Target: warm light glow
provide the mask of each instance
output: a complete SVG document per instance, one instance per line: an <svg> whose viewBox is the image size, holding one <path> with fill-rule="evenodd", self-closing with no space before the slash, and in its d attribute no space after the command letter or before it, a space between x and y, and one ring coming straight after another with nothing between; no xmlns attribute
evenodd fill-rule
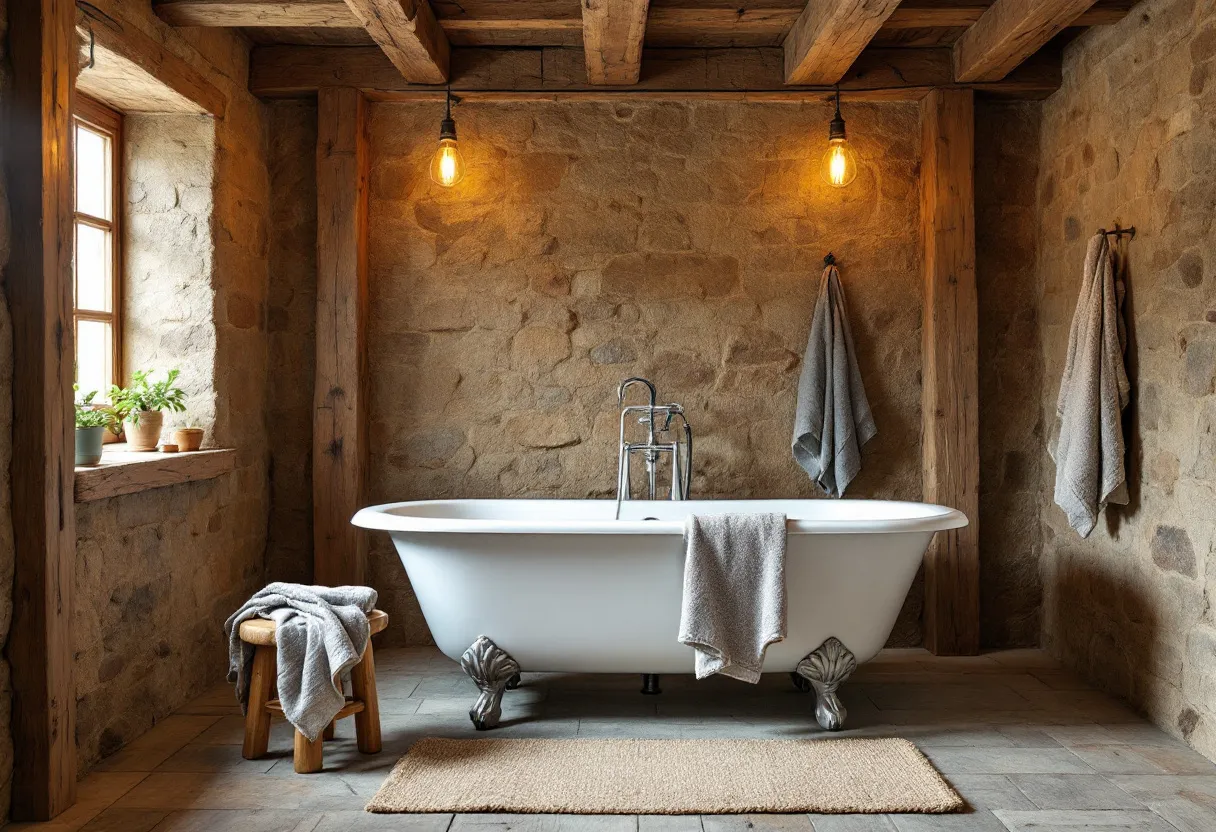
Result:
<svg viewBox="0 0 1216 832"><path fill-rule="evenodd" d="M855 156L852 150L844 139L832 139L829 148L822 158L821 170L824 181L834 187L845 187L855 179L857 174L857 166Z"/></svg>
<svg viewBox="0 0 1216 832"><path fill-rule="evenodd" d="M455 139L445 138L440 141L439 146L431 162L430 171L431 179L437 184L443 187L452 187L461 181L465 174L465 164Z"/></svg>

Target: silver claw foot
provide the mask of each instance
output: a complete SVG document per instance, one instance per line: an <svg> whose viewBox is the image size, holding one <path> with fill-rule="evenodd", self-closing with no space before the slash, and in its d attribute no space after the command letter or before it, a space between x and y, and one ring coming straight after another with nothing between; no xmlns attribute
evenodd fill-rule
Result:
<svg viewBox="0 0 1216 832"><path fill-rule="evenodd" d="M839 685L845 681L856 668L856 658L836 637L831 637L797 665L796 674L810 682L816 693L816 720L825 729L834 731L841 729L848 712L835 694Z"/></svg>
<svg viewBox="0 0 1216 832"><path fill-rule="evenodd" d="M517 662L485 635L479 637L462 655L460 663L462 668L478 686L480 694L475 704L468 712L476 730L486 730L497 726L501 716L501 703L504 692L514 679L517 684L521 668Z"/></svg>

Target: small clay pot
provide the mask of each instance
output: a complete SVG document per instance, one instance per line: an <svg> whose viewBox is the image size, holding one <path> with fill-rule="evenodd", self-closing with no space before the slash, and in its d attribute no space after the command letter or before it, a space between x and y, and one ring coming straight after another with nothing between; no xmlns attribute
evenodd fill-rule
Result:
<svg viewBox="0 0 1216 832"><path fill-rule="evenodd" d="M201 428L180 428L173 431L172 437L174 442L182 452L187 452L196 451L200 449L204 436L204 430Z"/></svg>
<svg viewBox="0 0 1216 832"><path fill-rule="evenodd" d="M75 466L95 466L100 463L102 456L102 448L104 435L108 429L103 426L75 428Z"/></svg>
<svg viewBox="0 0 1216 832"><path fill-rule="evenodd" d="M160 447L161 453L177 453L179 449L178 445L170 443L163 443Z"/></svg>
<svg viewBox="0 0 1216 832"><path fill-rule="evenodd" d="M159 443L162 430L164 417L161 411L140 411L138 424L128 418L124 423L124 427L129 449L133 451L154 451Z"/></svg>

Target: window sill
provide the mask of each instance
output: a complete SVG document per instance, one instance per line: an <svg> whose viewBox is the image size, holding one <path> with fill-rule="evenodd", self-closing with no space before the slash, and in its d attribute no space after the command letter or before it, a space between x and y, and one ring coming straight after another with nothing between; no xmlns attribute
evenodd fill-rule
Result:
<svg viewBox="0 0 1216 832"><path fill-rule="evenodd" d="M75 467L74 502L84 502L135 493L176 484L216 478L235 469L236 451L232 449L215 449L173 453L127 451L125 444L110 444L105 447L101 463L97 466Z"/></svg>

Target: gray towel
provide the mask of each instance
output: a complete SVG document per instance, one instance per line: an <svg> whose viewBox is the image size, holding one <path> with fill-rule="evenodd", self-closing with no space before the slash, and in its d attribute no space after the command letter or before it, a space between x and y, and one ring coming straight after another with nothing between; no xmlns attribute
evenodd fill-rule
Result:
<svg viewBox="0 0 1216 832"><path fill-rule="evenodd" d="M377 592L371 588L355 586L324 587L275 582L259 591L226 621L225 627L229 640L229 681L234 683L243 710L247 709L250 687L250 674L255 648L239 639L239 624L254 617L276 621L278 696L287 719L312 742L345 704L341 676L359 661L371 635L367 614L376 608Z"/></svg>
<svg viewBox="0 0 1216 832"><path fill-rule="evenodd" d="M1128 500L1125 469L1121 411L1128 404L1130 387L1124 365L1125 336L1121 310L1124 293L1123 282L1116 277L1112 253L1106 234L1098 233L1089 242L1082 278L1082 287L1070 329L1066 360L1057 407L1060 433L1052 455L1057 464L1054 500L1066 513L1070 525L1084 538L1092 531L1103 508L1109 503L1126 504Z"/></svg>
<svg viewBox="0 0 1216 832"><path fill-rule="evenodd" d="M829 264L823 273L800 377L792 446L794 458L829 496L840 497L861 468L861 447L877 433L856 360L844 296L837 268Z"/></svg>
<svg viewBox="0 0 1216 832"><path fill-rule="evenodd" d="M685 533L687 548L684 572L683 595L679 640L695 649L695 672L698 679L717 673L752 683L759 680L767 646L786 637L785 555L786 543L785 514L764 514L730 514L687 517Z"/></svg>

